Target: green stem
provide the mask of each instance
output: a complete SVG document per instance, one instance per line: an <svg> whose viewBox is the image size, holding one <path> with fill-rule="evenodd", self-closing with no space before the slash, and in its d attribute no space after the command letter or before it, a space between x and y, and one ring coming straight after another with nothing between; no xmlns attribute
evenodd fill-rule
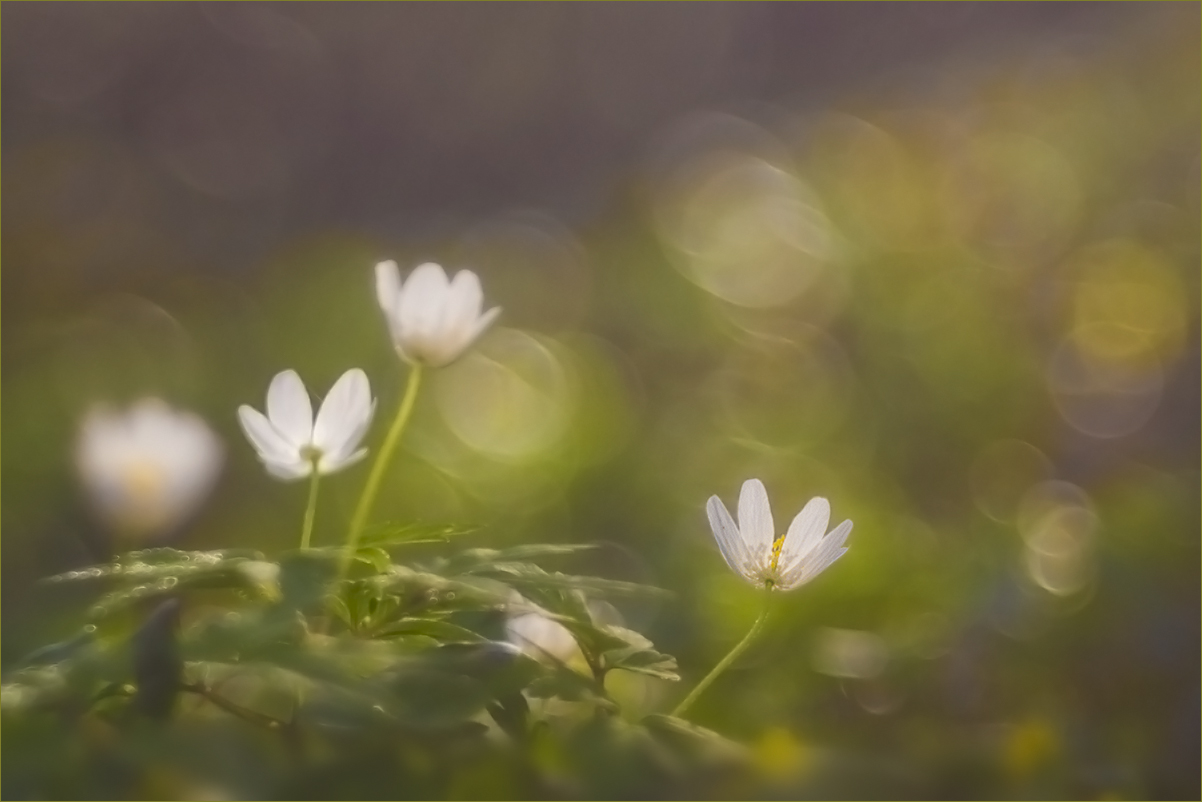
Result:
<svg viewBox="0 0 1202 802"><path fill-rule="evenodd" d="M349 529L345 553L341 562L339 580L344 577L357 547L387 466L412 413L420 383L422 369L420 365L415 363L411 369L404 395L395 417L374 462L366 484L354 513Z"/></svg>
<svg viewBox="0 0 1202 802"><path fill-rule="evenodd" d="M714 681L743 653L761 632L769 615L770 606L766 603L763 610L747 634L714 668L707 676L703 678L684 700L672 711L672 716L679 717L683 715L709 686Z"/></svg>
<svg viewBox="0 0 1202 802"><path fill-rule="evenodd" d="M320 475L317 469L316 459L312 464L307 505L303 523L300 550L307 550L310 546L310 540L314 523Z"/></svg>

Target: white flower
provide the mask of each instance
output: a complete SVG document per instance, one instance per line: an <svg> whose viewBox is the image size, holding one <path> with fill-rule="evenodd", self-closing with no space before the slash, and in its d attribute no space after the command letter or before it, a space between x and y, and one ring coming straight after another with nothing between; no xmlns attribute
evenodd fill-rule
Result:
<svg viewBox="0 0 1202 802"><path fill-rule="evenodd" d="M245 560L237 563L235 568L262 593L273 598L278 597L280 592L279 585L280 566L276 563L257 560Z"/></svg>
<svg viewBox="0 0 1202 802"><path fill-rule="evenodd" d="M270 474L285 481L309 477L315 465L319 475L333 473L354 463L367 454L366 449L356 449L366 432L375 410L367 377L361 369L351 369L339 378L322 403L315 421L309 396L296 371L288 370L276 375L268 388L266 416L246 404L238 408L239 421L245 434Z"/></svg>
<svg viewBox="0 0 1202 802"><path fill-rule="evenodd" d="M76 463L82 482L99 516L111 526L127 535L143 536L164 533L189 517L210 493L219 473L225 452L218 438L201 418L191 413L175 410L159 399L149 398L137 402L124 413L101 408L92 409L83 420L76 448Z"/></svg>
<svg viewBox="0 0 1202 802"><path fill-rule="evenodd" d="M438 367L451 363L461 355L493 321L500 312L499 306L481 314L483 298L479 278L471 270L461 270L450 281L439 264L425 263L416 267L403 284L395 261L384 261L376 265L376 284L378 300L386 315L391 338L399 354L408 361Z"/></svg>
<svg viewBox="0 0 1202 802"><path fill-rule="evenodd" d="M725 506L717 496L712 496L706 505L709 521L723 556L730 567L753 584L781 590L791 590L813 579L848 550L842 547L852 528L852 521L846 520L824 537L830 514L830 505L825 498L812 498L793 520L786 534L776 537L769 501L763 484L757 479L750 479L743 484L738 507L739 524L735 524Z"/></svg>
<svg viewBox="0 0 1202 802"><path fill-rule="evenodd" d="M581 654L577 642L570 632L560 623L538 612L528 612L509 618L505 625L509 641L533 658L542 661L550 660L567 663Z"/></svg>

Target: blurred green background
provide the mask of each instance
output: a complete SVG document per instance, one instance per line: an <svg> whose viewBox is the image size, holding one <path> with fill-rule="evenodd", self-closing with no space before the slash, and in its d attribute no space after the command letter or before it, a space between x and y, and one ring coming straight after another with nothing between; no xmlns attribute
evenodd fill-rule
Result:
<svg viewBox="0 0 1202 802"><path fill-rule="evenodd" d="M370 267L382 258L473 268L502 319L464 359L430 377L375 517L479 525L472 544L603 541L576 570L670 588L673 602L625 606L623 617L680 660L684 687L648 680L627 693L642 713L668 710L751 626L760 597L722 563L702 511L711 493L733 505L744 478L765 480L780 529L815 494L855 524L847 556L812 584L786 596L767 636L702 698L691 718L753 748L760 779L723 795L787 798L1197 798L1199 794L1199 585L1199 6L1185 3L957 4L3 4L3 53L3 666L77 627L86 597L33 584L117 548L89 514L70 461L80 415L92 403L158 395L204 415L228 445L219 489L178 543L184 548L292 548L304 490L266 478L234 422L239 403L259 405L272 374L293 367L320 393L347 367L365 368L384 411L394 408L404 380L375 301ZM337 543L367 471L363 465L325 482L315 542ZM212 744L215 792L239 798L237 759Z"/></svg>

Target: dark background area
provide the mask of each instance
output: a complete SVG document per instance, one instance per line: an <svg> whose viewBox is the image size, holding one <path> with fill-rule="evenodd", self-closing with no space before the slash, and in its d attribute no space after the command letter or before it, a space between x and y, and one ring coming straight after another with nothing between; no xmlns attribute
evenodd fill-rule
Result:
<svg viewBox="0 0 1202 802"><path fill-rule="evenodd" d="M714 492L732 506L744 478L765 479L780 528L814 494L856 522L848 555L817 582L789 596L774 630L694 708L697 721L755 749L764 784L737 793L784 798L1196 798L1199 793L1199 131L1199 6L1194 3L715 3L697 4L3 3L2 50L3 665L78 626L87 599L34 584L37 577L85 565L108 534L90 516L70 464L79 415L92 403L156 394L203 414L227 443L227 469L207 509L180 541L187 548L290 548L302 496L265 478L233 421L238 403L259 403L271 374L291 366L321 389L352 365L367 369L384 410L394 406L402 381L371 292L371 264L392 257L406 270L429 258L480 272L487 302L506 310L477 352L431 380L381 507L395 518L481 523L481 544L601 540L610 545L586 570L670 587L674 603L621 611L679 661L689 687L746 631L759 602L711 548L702 505ZM328 483L317 536L333 543L364 479L363 468ZM649 685L629 691L647 710L667 708L684 690ZM211 784L238 794L238 771L231 768ZM1083 529L1048 529L1063 511Z"/></svg>

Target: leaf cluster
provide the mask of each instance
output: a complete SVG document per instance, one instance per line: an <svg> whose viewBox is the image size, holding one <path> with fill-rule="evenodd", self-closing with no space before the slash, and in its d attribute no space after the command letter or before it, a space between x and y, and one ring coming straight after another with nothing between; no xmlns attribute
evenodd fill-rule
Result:
<svg viewBox="0 0 1202 802"><path fill-rule="evenodd" d="M77 635L32 653L4 679L1 708L5 730L18 732L22 751L75 745L91 765L117 759L80 734L102 730L125 751L118 761L130 778L140 777L162 758L163 741L137 733L236 732L263 753L264 777L274 778L270 793L304 796L320 786L297 787L297 779L317 771L347 771L367 754L388 743L387 769L376 766L367 774L385 785L400 777L429 796L451 795L456 784L480 782L502 796L506 787L516 796L592 794L607 775L606 762L637 751L639 771L620 773L632 782L679 784L693 763L720 765L706 744L728 744L727 757L738 751L717 736L660 715L636 722L606 687L611 672L630 672L657 682L677 680L676 662L641 634L597 615L597 601L664 596L654 587L548 569L540 562L568 558L591 548L583 545L526 545L504 549L468 548L420 562L393 558L411 543L445 541L458 531L449 528L377 527L350 558L351 570L339 572L347 553L334 548L288 552L273 560L256 551L151 549L124 554L105 564L49 578L47 584L88 583L97 594ZM506 636L507 619L534 612L563 626L576 642L582 660L566 661L532 644L514 644ZM22 761L15 787L39 796L64 794L52 762Z"/></svg>

